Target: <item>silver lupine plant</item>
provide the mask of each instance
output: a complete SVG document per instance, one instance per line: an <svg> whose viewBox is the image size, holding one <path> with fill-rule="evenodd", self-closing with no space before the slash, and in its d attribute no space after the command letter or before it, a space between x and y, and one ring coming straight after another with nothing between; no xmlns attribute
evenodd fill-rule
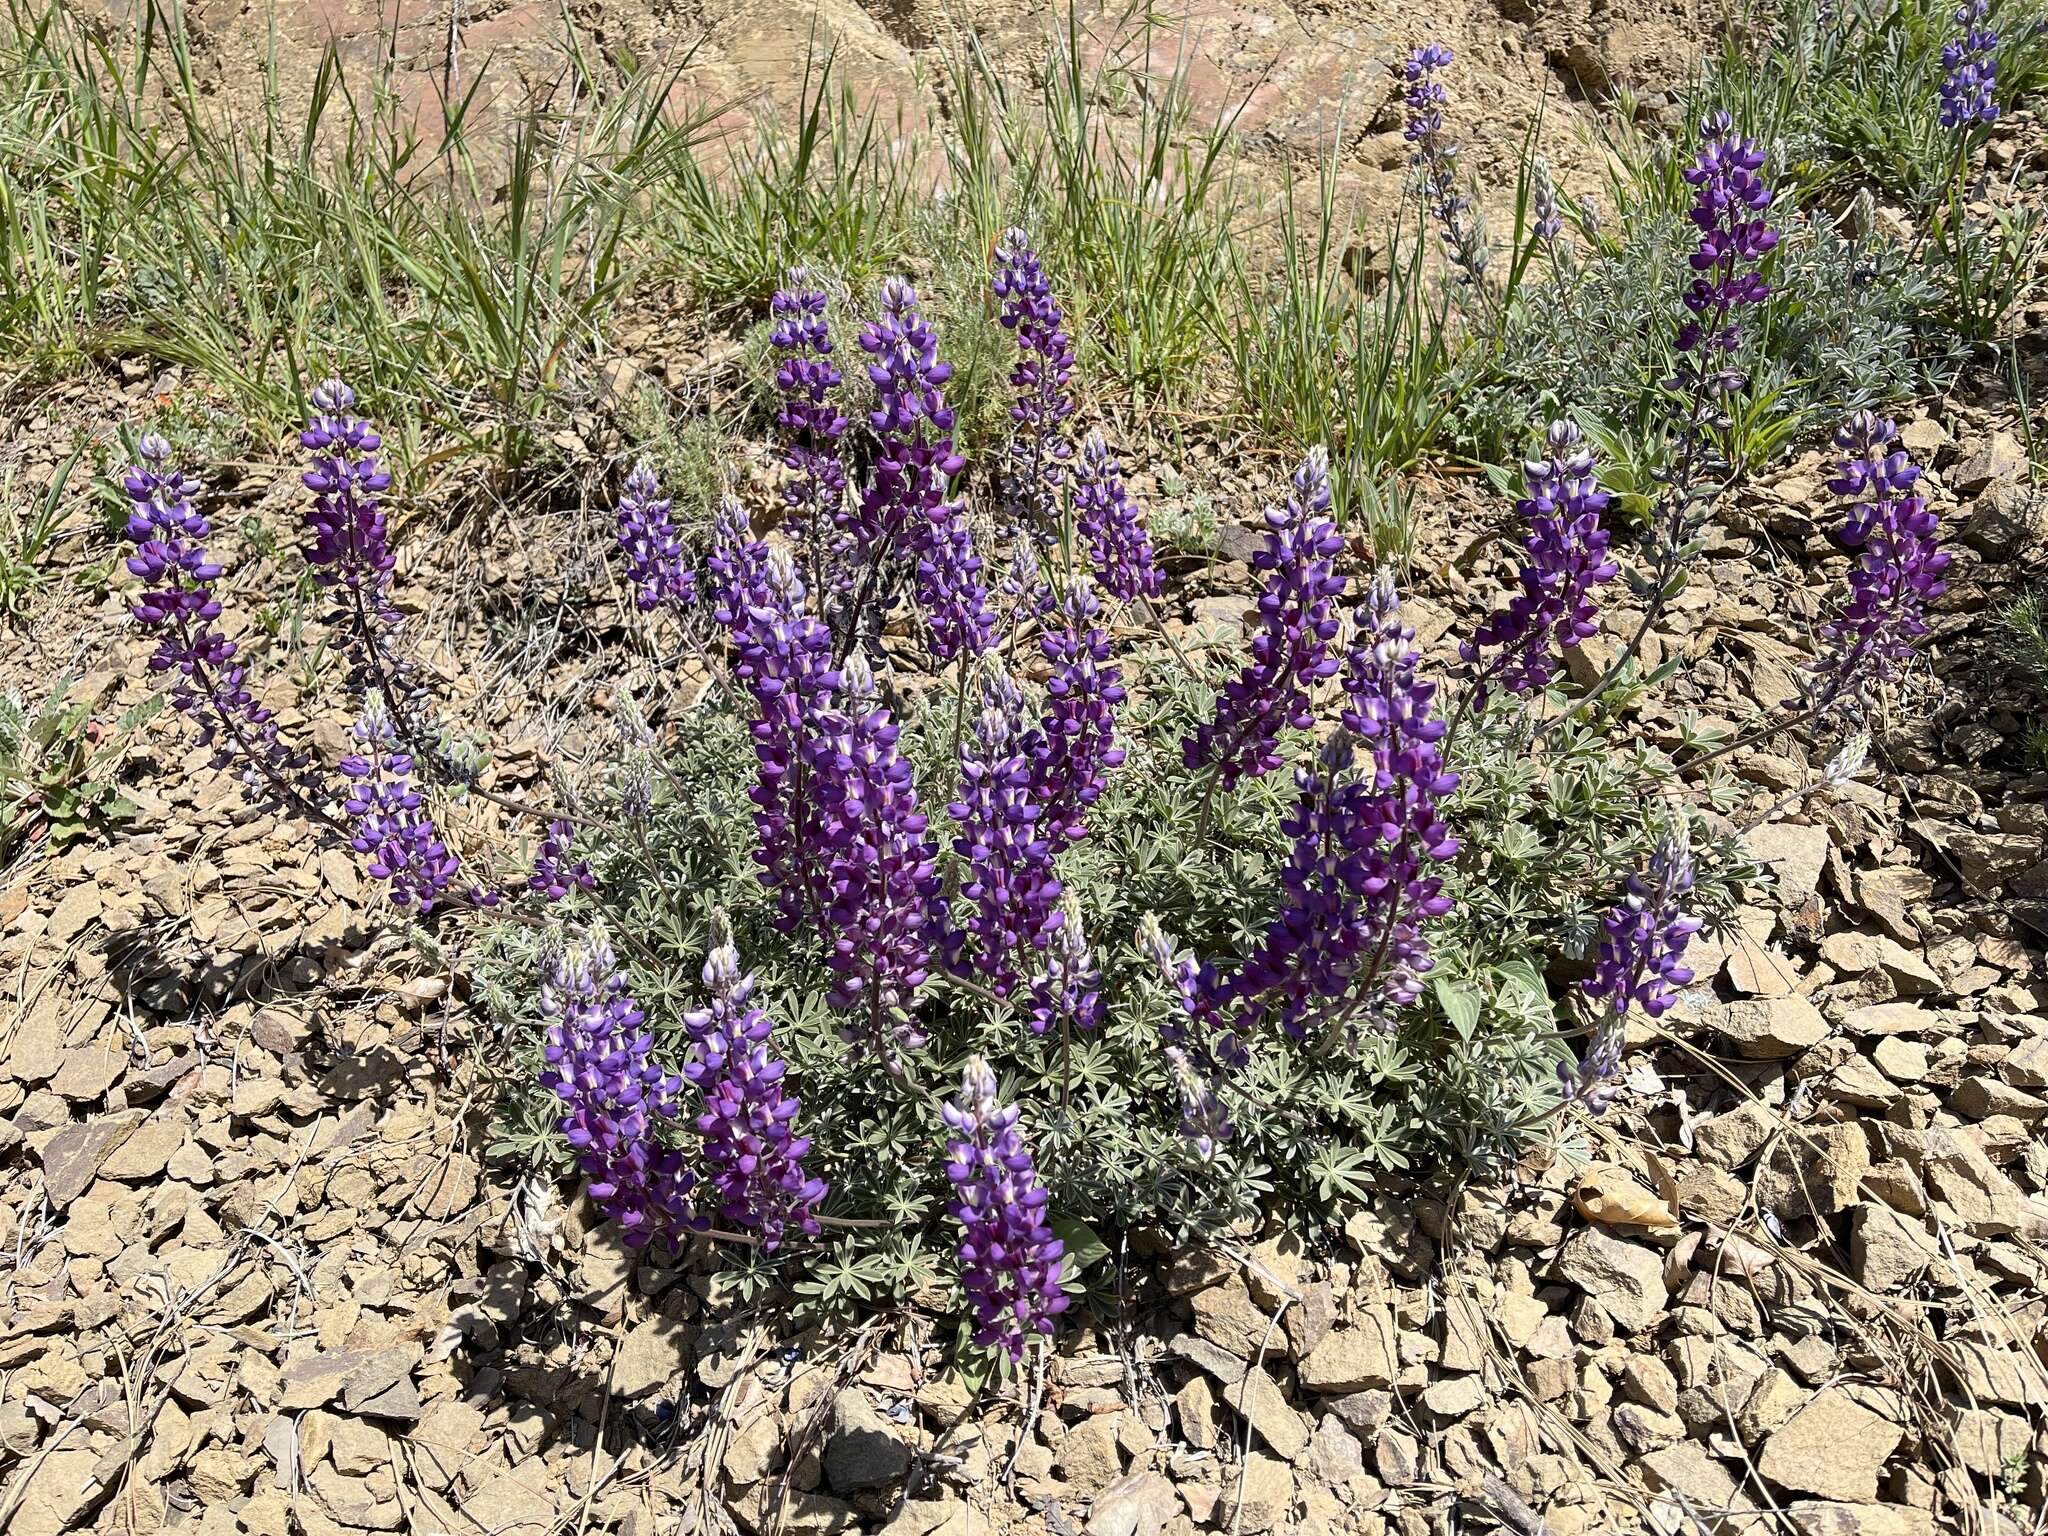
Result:
<svg viewBox="0 0 2048 1536"><path fill-rule="evenodd" d="M1735 855L1696 862L1685 818L1658 813L1641 754L1613 754L1595 731L1552 733L1599 698L1612 676L1555 713L1567 648L1591 638L1600 590L1617 573L1599 464L1567 421L1524 467L1523 560L1510 598L1433 677L1389 573L1349 569L1323 449L1310 450L1264 517L1260 593L1245 656L1207 671L1174 648L1133 653L1125 643L1166 595L1142 511L1100 429L1077 431L1073 342L1042 263L1021 231L992 252L994 319L1016 338L1010 433L977 481L954 437L953 374L918 295L900 278L882 285L878 315L856 331L861 368L840 369L832 283L793 271L770 305L779 442L775 485L752 506L725 500L701 552L647 470L624 478L616 535L633 607L687 610L711 684L662 754L637 724L598 810L542 809L517 911L479 922L482 970L508 1014L539 1020L532 1147L567 1144L593 1204L631 1243L751 1245L750 1275L791 1249L870 1244L861 1264L906 1279L928 1272L926 1218L944 1204L972 1341L1013 1360L1055 1328L1079 1281L1069 1221L1165 1222L1180 1231L1238 1218L1266 1192L1329 1200L1359 1189L1370 1167L1432 1156L1510 1155L1560 1103L1604 1107L1619 1073L1622 1018L1658 1014L1690 978L1681 961L1704 910L1728 903ZM460 809L399 640L383 499L391 484L352 394L321 385L304 445L313 455L307 558L348 634L356 750L331 774L281 739L218 624L217 560L169 445L153 436L127 480L141 623L182 708L277 802L359 851L394 903L453 932L448 913L516 901L467 880L436 813ZM1767 300L1774 235L1761 151L1717 116L1688 174L1699 234L1668 393L1678 469L1653 520L1649 586L1660 594L1682 573L1713 466L1720 405L1745 385L1740 317ZM1847 544L1860 552L1847 603L1815 671L1816 709L1868 697L1923 634L1945 560L1888 422L1858 416L1841 437ZM1437 47L1409 60L1410 135L1439 218L1458 233L1465 207L1444 133ZM1561 952L1596 955L1578 1006L1596 1017L1583 1058L1564 1046L1543 969Z"/></svg>

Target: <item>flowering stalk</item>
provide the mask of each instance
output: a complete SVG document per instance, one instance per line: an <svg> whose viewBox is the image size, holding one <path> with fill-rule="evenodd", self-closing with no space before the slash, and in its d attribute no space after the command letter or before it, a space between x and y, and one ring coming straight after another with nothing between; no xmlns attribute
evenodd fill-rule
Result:
<svg viewBox="0 0 2048 1536"><path fill-rule="evenodd" d="M656 1236L669 1237L693 1223L689 1200L695 1177L683 1167L682 1155L655 1139L655 1123L676 1118L681 1077L663 1072L652 1057L652 1035L642 1028L644 1015L628 991L628 982L602 938L556 957L548 966L541 985L540 1012L547 1024L540 1084L564 1103L559 1124L589 1181L588 1195L608 1218L618 1221L626 1245L637 1249Z"/></svg>
<svg viewBox="0 0 2048 1536"><path fill-rule="evenodd" d="M1283 906L1228 990L1253 1021L1275 1007L1288 1033L1303 1038L1317 1010L1365 1011L1376 1027L1391 1029L1393 1010L1414 1003L1432 963L1422 923L1450 910L1436 868L1460 849L1440 817L1439 801L1457 787L1458 776L1445 770L1439 745L1446 726L1431 716L1435 685L1418 680L1412 629L1401 623L1392 578L1382 576L1369 591L1344 680L1349 704L1314 767L1300 770L1297 802L1282 826L1294 843L1282 875Z"/></svg>
<svg viewBox="0 0 2048 1536"><path fill-rule="evenodd" d="M1164 1053L1174 1076L1181 1107L1180 1129L1201 1162L1212 1162L1220 1143L1232 1137L1233 1129L1227 1110L1216 1090L1215 1081L1198 1071L1183 1050L1177 1046L1167 1046Z"/></svg>
<svg viewBox="0 0 2048 1536"><path fill-rule="evenodd" d="M704 1107L694 1123L702 1136L708 1187L722 1217L760 1235L764 1253L778 1248L790 1226L808 1236L821 1230L814 1209L827 1193L824 1181L807 1175L803 1162L811 1142L793 1133L800 1102L785 1090L786 1064L769 1050L772 1020L752 999L755 978L742 972L729 931L720 933L704 967L703 978L711 997L707 1006L684 1013L684 1023L695 1047L682 1075L702 1093Z"/></svg>
<svg viewBox="0 0 2048 1536"><path fill-rule="evenodd" d="M958 1250L963 1282L974 1317L976 1343L1021 1359L1026 1341L1036 1334L1050 1334L1069 1301L1061 1289L1064 1246L1044 1219L1049 1196L1037 1180L1032 1158L1017 1127L1018 1107L998 1104L996 1077L978 1055L966 1062L959 1098L942 1106L942 1116L951 1133L946 1171L955 1193L950 1209L963 1228Z"/></svg>
<svg viewBox="0 0 2048 1536"><path fill-rule="evenodd" d="M833 346L826 317L828 296L801 266L790 269L771 301L772 329L769 343L780 356L774 381L780 400L776 421L783 438L783 463L793 476L781 489L799 541L809 546L812 583L821 591L842 576L843 536L836 528L848 481L839 443L849 423L831 398L843 377L831 358Z"/></svg>
<svg viewBox="0 0 2048 1536"><path fill-rule="evenodd" d="M1841 541L1861 553L1849 576L1850 601L1842 613L1822 627L1820 635L1826 649L1814 665L1815 679L1808 691L1809 708L1822 709L1841 703L1859 706L1878 685L1891 679L1914 653L1916 641L1927 633L1926 606L1947 589L1942 577L1951 557L1938 548L1938 519L1915 489L1920 472L1903 451L1886 452L1897 431L1891 420L1860 410L1837 431L1834 442L1847 454L1829 488L1850 501Z"/></svg>
<svg viewBox="0 0 2048 1536"><path fill-rule="evenodd" d="M1077 534L1088 547L1099 584L1122 602L1158 596L1164 583L1142 516L1125 485L1120 464L1099 431L1092 431L1083 443L1074 478L1074 500Z"/></svg>
<svg viewBox="0 0 2048 1536"><path fill-rule="evenodd" d="M1562 234L1563 221L1558 207L1556 189L1546 160L1539 154L1532 161L1530 184L1530 232L1533 239L1547 246L1554 246Z"/></svg>
<svg viewBox="0 0 2048 1536"><path fill-rule="evenodd" d="M963 505L947 498L950 481L966 466L953 445L954 414L942 395L953 368L938 358L936 335L921 314L913 287L893 277L883 283L880 317L862 331L858 342L871 359L867 371L880 396L870 422L881 442L870 483L844 521L856 559L865 566L848 633L840 640L840 652L848 650L871 603L887 600L892 558L900 548L914 556L919 598L926 612L934 654L941 661L986 651L993 642L995 625Z"/></svg>
<svg viewBox="0 0 2048 1536"><path fill-rule="evenodd" d="M994 251L995 269L991 283L1000 325L1014 333L1020 354L1009 378L1017 396L1009 411L1015 425L1008 469L1003 478L1003 497L1009 517L1021 527L1047 531L1057 510L1065 463L1073 451L1060 432L1075 403L1067 390L1074 364L1073 344L1064 329L1064 318L1038 256L1023 229L1010 228L1001 235Z"/></svg>
<svg viewBox="0 0 2048 1536"><path fill-rule="evenodd" d="M1458 190L1456 157L1459 149L1445 134L1444 111L1449 95L1436 73L1452 64L1455 54L1446 46L1433 42L1414 48L1404 65L1406 119L1404 138L1413 146L1412 163L1420 169L1425 202L1438 224L1446 255L1460 273L1460 281L1476 288L1483 285L1489 257L1483 228L1473 204Z"/></svg>
<svg viewBox="0 0 2048 1536"><path fill-rule="evenodd" d="M640 463L628 474L617 508L617 544L627 560L627 578L634 588L637 608L646 613L666 604L685 610L696 601L695 575L672 516L672 502L661 495L659 483L647 464Z"/></svg>
<svg viewBox="0 0 2048 1536"><path fill-rule="evenodd" d="M1622 1019L1633 1006L1655 1019L1674 1005L1678 989L1692 981L1692 972L1679 963L1691 937L1703 924L1683 912L1683 902L1694 886L1690 849L1676 833L1662 840L1654 851L1646 874L1630 874L1623 898L1603 919L1604 936L1594 976L1583 984L1588 996L1605 1001L1607 1008L1584 1061L1576 1068L1560 1062L1558 1071L1567 1093L1599 1114L1611 1103L1620 1066Z"/></svg>
<svg viewBox="0 0 2048 1536"><path fill-rule="evenodd" d="M1043 1035L1057 1024L1063 1036L1072 1029L1091 1031L1101 1023L1100 971L1088 944L1078 900L1069 892L1051 920L1052 931L1044 965L1033 981L1029 1026L1034 1035Z"/></svg>
<svg viewBox="0 0 2048 1536"><path fill-rule="evenodd" d="M122 480L132 506L125 530L137 546L125 567L148 585L130 608L137 625L158 639L147 666L152 673L174 673L170 695L172 707L194 719L201 744L215 746L214 767L224 768L239 754L245 792L264 791L335 832L347 831L315 802L311 760L282 741L274 714L253 697L236 646L217 627L222 608L214 585L223 571L205 547L210 525L191 505L199 482L170 465L171 444L150 432L139 443L139 461Z"/></svg>
<svg viewBox="0 0 2048 1536"><path fill-rule="evenodd" d="M836 975L829 1001L851 1017L846 1038L869 1045L892 1071L901 1069L893 1047L917 1048L927 1039L911 1009L929 973L930 906L938 891L936 852L913 786L911 767L898 748L899 729L877 700L874 680L865 658L857 652L843 665L834 708L815 710L807 755L810 767L808 797L816 812L815 840L823 855L817 881L823 897L818 924L831 949L827 963Z"/></svg>
<svg viewBox="0 0 2048 1536"><path fill-rule="evenodd" d="M1032 793L1042 809L1041 827L1056 847L1085 837L1084 815L1105 789L1109 771L1121 765L1126 754L1115 746L1115 710L1126 698L1119 669L1110 662L1110 639L1097 621L1101 610L1084 575L1067 584L1056 610L1063 623L1042 633L1039 646L1052 668L1047 684L1047 701L1041 728L1032 745Z"/></svg>
<svg viewBox="0 0 2048 1536"><path fill-rule="evenodd" d="M341 759L336 767L349 783L344 809L352 824L350 846L368 857L367 872L388 885L393 905L427 914L438 904L444 904L460 870L460 858L446 846L413 778L413 758L400 748L393 726L374 699L370 699L352 731L363 750ZM480 904L494 904L478 894Z"/></svg>
<svg viewBox="0 0 2048 1536"><path fill-rule="evenodd" d="M1615 577L1620 567L1608 556L1609 536L1600 519L1609 499L1594 476L1594 458L1574 424L1557 420L1546 430L1547 459L1524 463L1526 494L1515 509L1528 523L1518 590L1505 609L1496 611L1460 649L1461 659L1475 669L1473 704L1481 708L1495 683L1518 695L1547 688L1562 664L1562 651L1598 633L1591 590ZM1499 652L1483 669L1478 666L1486 649Z"/></svg>
<svg viewBox="0 0 2048 1536"><path fill-rule="evenodd" d="M960 749L960 799L947 808L960 830L952 845L968 869L960 895L976 904L965 935L973 939L976 963L997 997L1007 997L1019 980L1018 954L1044 948L1049 932L1057 926L1061 886L1052 869L1056 849L1042 820L1043 806L1036 796L1019 696L995 663L996 677L984 679L982 706Z"/></svg>
<svg viewBox="0 0 2048 1536"><path fill-rule="evenodd" d="M1214 718L1183 742L1183 761L1189 769L1215 768L1221 789L1229 790L1243 778L1264 776L1285 761L1277 745L1283 728L1308 729L1313 721L1310 689L1338 669L1330 648L1340 628L1333 602L1345 586L1333 563L1344 542L1327 514L1331 497L1325 453L1317 447L1296 471L1285 507L1266 510L1266 542L1251 563L1267 575L1259 604L1260 630L1251 643L1252 658L1218 695Z"/></svg>
<svg viewBox="0 0 2048 1536"><path fill-rule="evenodd" d="M1765 215L1775 196L1760 174L1766 157L1753 138L1735 136L1730 114L1717 110L1702 120L1702 149L1682 178L1696 190L1690 217L1701 235L1689 262L1694 277L1681 298L1687 312L1674 341L1681 360L1670 384L1677 412L1678 446L1672 469L1648 534L1649 570L1641 580L1630 578L1647 596L1643 618L1609 667L1569 710L1550 720L1541 734L1554 732L1603 695L1631 664L1682 582L1683 567L1695 555L1702 512L1695 507L1707 492L1698 482L1712 427L1726 421L1718 401L1746 387L1745 375L1733 363L1740 344L1739 311L1766 303L1772 291L1760 267L1780 239Z"/></svg>
<svg viewBox="0 0 2048 1536"><path fill-rule="evenodd" d="M1990 0L1966 0L1952 14L1960 34L1944 46L1941 59L1945 74L1940 87L1940 123L1962 137L1975 125L1995 122L2000 112L1995 100L1999 35L1989 24Z"/></svg>

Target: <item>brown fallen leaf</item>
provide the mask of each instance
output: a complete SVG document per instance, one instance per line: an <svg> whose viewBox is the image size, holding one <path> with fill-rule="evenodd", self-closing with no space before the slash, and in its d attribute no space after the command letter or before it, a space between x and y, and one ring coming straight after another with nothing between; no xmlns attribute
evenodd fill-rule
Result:
<svg viewBox="0 0 2048 1536"><path fill-rule="evenodd" d="M1602 1225L1630 1225L1661 1228L1676 1227L1679 1223L1673 1206L1638 1180L1629 1170L1612 1163L1595 1163L1584 1171L1574 1195L1574 1204L1584 1218Z"/></svg>

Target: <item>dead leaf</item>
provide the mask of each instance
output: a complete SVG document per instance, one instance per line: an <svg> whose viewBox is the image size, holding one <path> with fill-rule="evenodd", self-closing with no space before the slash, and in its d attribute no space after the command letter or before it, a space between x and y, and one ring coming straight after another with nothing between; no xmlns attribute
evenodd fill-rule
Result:
<svg viewBox="0 0 2048 1536"><path fill-rule="evenodd" d="M1679 1224L1674 1205L1648 1188L1626 1169L1612 1163L1595 1163L1584 1170L1573 1200L1581 1215L1598 1224L1671 1228Z"/></svg>

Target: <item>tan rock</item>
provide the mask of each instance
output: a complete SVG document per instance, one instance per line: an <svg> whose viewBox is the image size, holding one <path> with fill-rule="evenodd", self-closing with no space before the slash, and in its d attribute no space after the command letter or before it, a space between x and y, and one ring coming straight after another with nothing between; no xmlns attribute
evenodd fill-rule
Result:
<svg viewBox="0 0 2048 1536"><path fill-rule="evenodd" d="M1903 1505L1806 1501L1794 1502L1784 1508L1785 1518L1797 1536L1934 1536L1935 1524L1930 1511Z"/></svg>
<svg viewBox="0 0 2048 1536"><path fill-rule="evenodd" d="M1838 1501L1875 1501L1880 1470L1904 1434L1898 1425L1860 1405L1843 1389L1833 1387L1818 1394L1766 1440L1756 1465L1763 1476L1785 1489Z"/></svg>
<svg viewBox="0 0 2048 1536"><path fill-rule="evenodd" d="M1061 1433L1053 1444L1055 1467L1064 1481L1081 1493L1093 1493L1114 1483L1123 1473L1118 1433L1120 1414L1093 1414Z"/></svg>
<svg viewBox="0 0 2048 1536"><path fill-rule="evenodd" d="M1181 1511L1181 1503L1173 1484L1155 1471L1136 1471L1105 1486L1092 1502L1085 1536L1159 1536Z"/></svg>
<svg viewBox="0 0 2048 1536"><path fill-rule="evenodd" d="M1354 1327L1333 1330L1299 1366L1299 1381L1304 1390L1323 1396L1338 1396L1373 1388L1393 1387L1399 1373L1396 1329L1391 1313L1382 1308L1368 1308Z"/></svg>
<svg viewBox="0 0 2048 1536"><path fill-rule="evenodd" d="M1699 1022L1734 1042L1740 1054L1749 1059L1778 1059L1793 1056L1817 1043L1827 1035L1829 1026L1817 1008L1807 999L1797 995L1743 1000L1724 1005L1709 1005L1699 1010Z"/></svg>
<svg viewBox="0 0 2048 1536"><path fill-rule="evenodd" d="M1850 1216L1851 1272L1859 1282L1875 1292L1898 1290L1917 1281L1937 1256L1937 1246L1920 1222L1904 1218L1889 1206L1868 1201L1856 1207Z"/></svg>
<svg viewBox="0 0 2048 1536"><path fill-rule="evenodd" d="M1943 988L1940 978L1923 958L1889 937L1855 932L1829 934L1821 946L1823 958L1845 975L1858 976L1881 973L1902 996L1937 994Z"/></svg>
<svg viewBox="0 0 2048 1536"><path fill-rule="evenodd" d="M1252 1536L1276 1529L1288 1516L1294 1501L1294 1476L1286 1463L1254 1451L1247 1460L1241 1478L1226 1478L1213 1515L1213 1523L1225 1530L1234 1530Z"/></svg>
<svg viewBox="0 0 2048 1536"><path fill-rule="evenodd" d="M1648 1329L1664 1309L1666 1297L1663 1260L1655 1249L1620 1238L1596 1226L1573 1235L1560 1253L1556 1266L1558 1277L1577 1286L1593 1299L1625 1332L1638 1333Z"/></svg>

